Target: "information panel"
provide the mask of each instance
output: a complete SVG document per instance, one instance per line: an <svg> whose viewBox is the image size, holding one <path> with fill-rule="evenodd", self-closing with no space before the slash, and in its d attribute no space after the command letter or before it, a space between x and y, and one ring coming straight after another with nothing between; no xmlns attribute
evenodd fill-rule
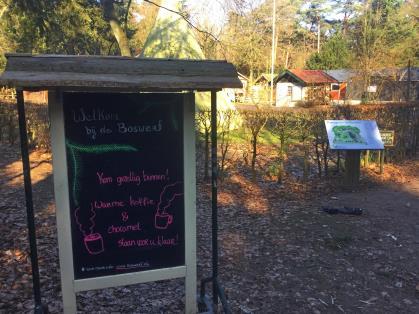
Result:
<svg viewBox="0 0 419 314"><path fill-rule="evenodd" d="M172 267L185 265L185 233L183 159L183 94L87 93L63 93L66 150L68 170L72 247L75 279L82 279Z"/></svg>
<svg viewBox="0 0 419 314"><path fill-rule="evenodd" d="M382 150L384 148L376 122L372 120L325 120L325 122L329 143L331 149L342 150Z"/></svg>
<svg viewBox="0 0 419 314"><path fill-rule="evenodd" d="M394 146L394 140L395 134L394 130L381 130L380 133L381 138L384 145L385 146Z"/></svg>

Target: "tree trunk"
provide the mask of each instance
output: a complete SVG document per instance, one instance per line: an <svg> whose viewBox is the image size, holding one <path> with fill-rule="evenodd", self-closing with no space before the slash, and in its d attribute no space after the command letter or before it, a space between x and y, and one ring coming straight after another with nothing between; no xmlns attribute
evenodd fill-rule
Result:
<svg viewBox="0 0 419 314"><path fill-rule="evenodd" d="M256 179L256 171L255 167L257 154L257 133L255 134L253 134L252 145L252 156L251 165L252 175L252 179L255 183Z"/></svg>
<svg viewBox="0 0 419 314"><path fill-rule="evenodd" d="M320 36L321 32L320 27L320 18L318 18L318 26L317 41L317 51L319 54L320 50Z"/></svg>
<svg viewBox="0 0 419 314"><path fill-rule="evenodd" d="M131 53L129 46L129 42L125 32L116 20L110 20L109 22L114 35L118 43L120 50L122 56L128 56L128 57L132 56Z"/></svg>
<svg viewBox="0 0 419 314"><path fill-rule="evenodd" d="M304 146L304 156L303 173L303 180L306 181L307 181L309 172L309 148L306 142L304 141L303 140Z"/></svg>
<svg viewBox="0 0 419 314"><path fill-rule="evenodd" d="M284 169L284 150L285 140L284 135L281 135L280 138L280 150L279 155L280 160L278 169L277 182L278 184L282 184Z"/></svg>
<svg viewBox="0 0 419 314"><path fill-rule="evenodd" d="M328 175L328 151L329 147L328 142L324 143L324 142L322 143L323 157L324 169L324 173L327 178Z"/></svg>
<svg viewBox="0 0 419 314"><path fill-rule="evenodd" d="M318 169L318 176L321 177L322 172L322 168L320 155L319 146L318 148L319 143L316 141L315 145L315 149L317 161Z"/></svg>
<svg viewBox="0 0 419 314"><path fill-rule="evenodd" d="M285 69L288 69L289 55L289 47L287 47L285 59L285 61L284 65Z"/></svg>
<svg viewBox="0 0 419 314"><path fill-rule="evenodd" d="M121 26L119 22L115 11L114 4L114 0L101 0L101 4L103 9L103 13L104 19L110 23L110 26L117 42L122 56L131 56L131 51L130 51L128 38L125 32Z"/></svg>

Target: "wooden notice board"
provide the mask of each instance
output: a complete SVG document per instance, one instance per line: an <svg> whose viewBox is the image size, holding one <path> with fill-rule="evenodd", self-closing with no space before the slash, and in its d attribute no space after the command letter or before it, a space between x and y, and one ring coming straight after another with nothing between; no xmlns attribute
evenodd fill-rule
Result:
<svg viewBox="0 0 419 314"><path fill-rule="evenodd" d="M56 199L58 235L65 314L76 312L75 292L80 291L182 277L186 277L186 313L195 312L196 280L195 169L186 165L195 164L194 137L194 102L192 93L138 93L60 92L50 94L51 127L54 169L54 184Z"/></svg>
<svg viewBox="0 0 419 314"><path fill-rule="evenodd" d="M185 277L185 313L196 313L196 187L195 160L194 91L211 91L212 123L216 122L216 92L224 88L242 88L233 65L225 61L157 59L99 56L6 54L7 67L0 77L0 84L18 89L18 103L22 143L26 142L23 90L48 90L48 103L51 125L51 142L53 157L55 199L64 313L77 313L75 292L153 281ZM36 252L35 225L29 222L34 289L36 307L42 307ZM24 171L28 218L33 217L32 195L29 171ZM216 217L216 170L213 174L213 217ZM23 144L22 149L24 168L30 169L27 147ZM216 239L217 223L216 218L213 222L213 239ZM217 267L213 266L213 284L217 281ZM217 264L217 257L213 255L213 265Z"/></svg>
<svg viewBox="0 0 419 314"><path fill-rule="evenodd" d="M394 142L395 134L394 130L380 130L380 133L381 139L385 147L390 147L394 146Z"/></svg>

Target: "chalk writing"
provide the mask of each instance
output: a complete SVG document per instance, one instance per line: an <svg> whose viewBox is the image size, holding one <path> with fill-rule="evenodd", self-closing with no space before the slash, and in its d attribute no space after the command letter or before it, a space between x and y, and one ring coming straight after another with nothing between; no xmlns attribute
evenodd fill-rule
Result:
<svg viewBox="0 0 419 314"><path fill-rule="evenodd" d="M122 208L120 207L125 207L125 202L120 200L110 201L96 200L91 203L91 207L95 208L94 209L113 208L117 207Z"/></svg>
<svg viewBox="0 0 419 314"><path fill-rule="evenodd" d="M174 267L184 265L185 261L183 158L183 95L174 94L104 93L93 93L63 92L64 121L69 185L72 248L75 280L131 272Z"/></svg>
<svg viewBox="0 0 419 314"><path fill-rule="evenodd" d="M80 109L72 111L73 122L78 123L84 122L101 121L118 121L119 119L118 114L116 113L105 112L105 110L98 108L94 108L89 110L85 110L82 106Z"/></svg>
<svg viewBox="0 0 419 314"><path fill-rule="evenodd" d="M144 182L155 181L164 181L168 180L168 173L169 173L168 169L167 169L165 174L149 174L145 172L145 170L142 171L142 177Z"/></svg>
<svg viewBox="0 0 419 314"><path fill-rule="evenodd" d="M108 184L113 182L113 178L108 176L109 177L104 177L104 176L103 172L100 173L98 172L96 173L99 181L99 184Z"/></svg>
<svg viewBox="0 0 419 314"><path fill-rule="evenodd" d="M120 134L133 133L149 133L153 132L157 133L162 131L163 127L162 126L162 120L159 120L156 124L150 125L129 125L124 122L117 123L118 131Z"/></svg>
<svg viewBox="0 0 419 314"><path fill-rule="evenodd" d="M133 247L155 247L174 246L178 245L178 234L174 237L170 238L168 238L162 235L152 238L148 238L128 239L122 238L118 240L118 246L122 248Z"/></svg>
<svg viewBox="0 0 419 314"><path fill-rule="evenodd" d="M133 225L119 226L115 226L113 225L109 226L107 230L108 234L116 233L120 233L133 232L141 231L140 224L138 221L137 223Z"/></svg>
<svg viewBox="0 0 419 314"><path fill-rule="evenodd" d="M95 127L91 127L85 126L86 135L93 140L95 140L97 136L97 133Z"/></svg>
<svg viewBox="0 0 419 314"><path fill-rule="evenodd" d="M170 180L169 174L169 170L167 168L164 173L149 173L145 170L140 170L140 172L137 172L129 170L128 174L124 175L118 175L114 177L106 175L102 172L96 172L96 174L99 184L110 184L116 182L117 186L121 186L125 184L132 184L139 185L144 182L162 182Z"/></svg>
<svg viewBox="0 0 419 314"><path fill-rule="evenodd" d="M139 197L134 199L132 196L130 196L129 201L129 205L132 207L140 207L153 206L155 205L155 201L146 197Z"/></svg>
<svg viewBox="0 0 419 314"><path fill-rule="evenodd" d="M125 183L135 183L136 185L140 185L141 183L141 179L140 175L136 175L134 171L129 171L129 175L117 176L117 182L118 186L120 186Z"/></svg>

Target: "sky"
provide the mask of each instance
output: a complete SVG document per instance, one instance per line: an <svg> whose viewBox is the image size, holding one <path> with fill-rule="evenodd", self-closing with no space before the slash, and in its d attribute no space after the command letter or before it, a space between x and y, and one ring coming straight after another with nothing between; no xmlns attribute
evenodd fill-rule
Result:
<svg viewBox="0 0 419 314"><path fill-rule="evenodd" d="M200 24L202 23L197 23L198 19L201 22L206 22L218 26L222 26L225 21L227 16L222 4L225 0L186 0L186 4L189 8L192 13L191 19L194 24ZM176 1L178 0L163 0L161 5L165 6L164 2ZM137 22L141 20L143 16L138 15L136 16ZM139 4L143 3L143 0L134 0Z"/></svg>
<svg viewBox="0 0 419 314"><path fill-rule="evenodd" d="M211 23L220 26L225 22L226 18L226 14L225 10L218 0L213 1L203 0L187 0L187 4L190 8L195 14L192 17L193 20L202 19L206 20Z"/></svg>

